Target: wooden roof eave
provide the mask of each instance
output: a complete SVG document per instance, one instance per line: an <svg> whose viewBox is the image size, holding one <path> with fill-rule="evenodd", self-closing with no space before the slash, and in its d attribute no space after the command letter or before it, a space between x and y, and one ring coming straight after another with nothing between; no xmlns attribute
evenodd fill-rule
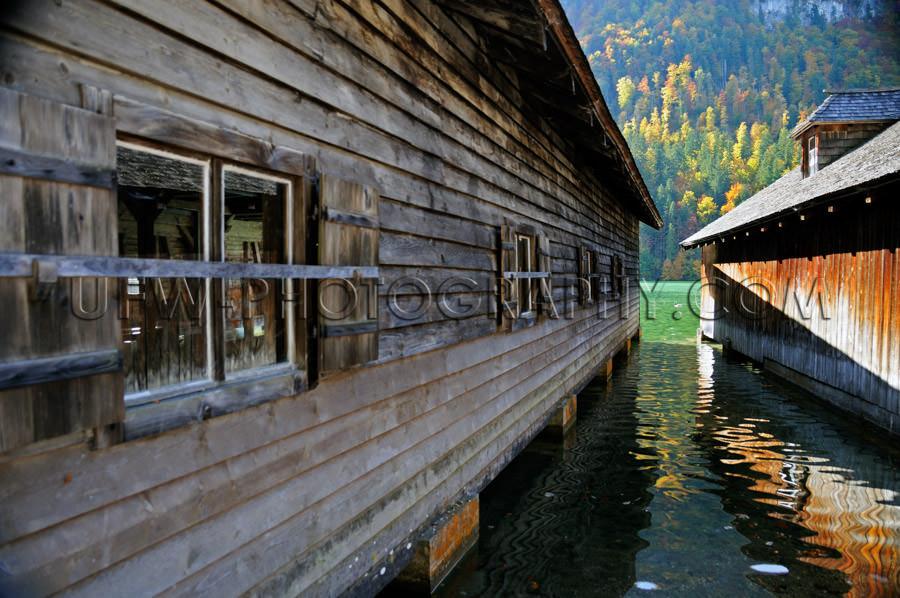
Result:
<svg viewBox="0 0 900 598"><path fill-rule="evenodd" d="M897 121L895 119L858 119L854 120L806 120L798 125L790 132L789 136L795 140L800 138L803 133L816 126L848 125L859 124L890 124Z"/></svg>
<svg viewBox="0 0 900 598"><path fill-rule="evenodd" d="M629 180L629 186L633 189L638 206L636 211L641 221L658 230L664 225L661 216L642 178L628 146L613 118L603 98L602 94L578 40L573 31L558 0L531 0L547 20L548 27L564 56L572 67L580 85L589 99L595 115L603 127L618 154Z"/></svg>
<svg viewBox="0 0 900 598"><path fill-rule="evenodd" d="M698 238L689 242L683 240L680 244L683 250L688 250L718 241L724 237L740 236L747 232L753 232L764 226L770 225L801 213L816 209L828 204L834 204L859 195L863 193L871 193L882 187L896 182L896 175L888 174L878 179L846 189L838 190L812 199L802 204L764 215L756 219L717 233Z"/></svg>
<svg viewBox="0 0 900 598"><path fill-rule="evenodd" d="M555 130L562 132L581 158L578 162L603 180L613 183L628 209L635 213L641 221L658 229L662 227L662 219L643 181L628 147L608 109L582 49L557 0L534 0L530 3L498 3L487 0L435 0L446 10L459 13L476 24L483 35L491 57L507 68L517 71L523 94L545 121L552 122ZM592 122L600 125L592 130Z"/></svg>

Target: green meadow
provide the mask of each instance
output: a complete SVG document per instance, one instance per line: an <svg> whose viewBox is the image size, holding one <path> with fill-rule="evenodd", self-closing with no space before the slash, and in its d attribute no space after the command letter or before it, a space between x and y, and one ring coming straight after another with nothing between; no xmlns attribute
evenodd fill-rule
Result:
<svg viewBox="0 0 900 598"><path fill-rule="evenodd" d="M645 281L641 282L641 323L643 340L677 343L694 342L699 324L699 284L692 281L659 281L655 283Z"/></svg>

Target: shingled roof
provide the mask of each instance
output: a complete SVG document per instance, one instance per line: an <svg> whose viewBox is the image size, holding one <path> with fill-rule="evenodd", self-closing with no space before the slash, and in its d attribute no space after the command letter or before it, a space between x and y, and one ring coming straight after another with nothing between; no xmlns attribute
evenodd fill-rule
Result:
<svg viewBox="0 0 900 598"><path fill-rule="evenodd" d="M819 123L843 123L872 121L889 122L900 120L900 87L895 88L871 89L856 89L837 91L826 91L829 95L821 105L791 132L791 136L796 138L809 128Z"/></svg>
<svg viewBox="0 0 900 598"><path fill-rule="evenodd" d="M796 168L693 235L681 242L682 248L689 249L739 231L792 214L799 210L834 198L862 184L874 186L900 176L900 121L868 142L834 162L830 166L802 179L800 168Z"/></svg>

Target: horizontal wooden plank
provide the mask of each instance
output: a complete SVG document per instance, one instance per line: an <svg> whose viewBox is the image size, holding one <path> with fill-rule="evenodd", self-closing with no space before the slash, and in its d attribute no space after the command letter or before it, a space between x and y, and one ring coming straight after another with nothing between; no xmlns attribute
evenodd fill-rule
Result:
<svg viewBox="0 0 900 598"><path fill-rule="evenodd" d="M314 174L311 169L313 163L309 156L290 148L276 145L267 140L257 138L179 114L166 109L116 94L113 99L117 128L129 134L191 150L234 160L238 162L289 174L309 176Z"/></svg>
<svg viewBox="0 0 900 598"><path fill-rule="evenodd" d="M496 307L496 294L492 289L473 292L439 293L432 295L400 295L383 297L379 302L379 328L383 331L403 327L429 323L434 324L446 320L462 320L478 316L491 320L495 319ZM452 335L445 339L451 344L457 342Z"/></svg>
<svg viewBox="0 0 900 598"><path fill-rule="evenodd" d="M196 575L191 582L176 585L175 595L188 595L201 585L214 581L220 589L234 595L246 589L232 586L241 578L245 584L280 562L303 561L310 548L326 539L316 540L315 528L340 529L353 519L347 515L369 508L367 530L383 528L398 516L421 501L421 491L414 486L400 497L396 492L396 480L429 479L428 488L450 477L464 464L473 459L480 464L467 480L455 480L461 488L495 457L496 453L488 448L496 438L536 408L541 415L555 406L554 394L563 395L559 384L598 359L596 354L583 360L578 360L596 346L587 334L577 344L557 347L546 360L548 368L537 368L529 375L511 380L502 375L486 387L500 393L493 399L482 403L472 412L451 411L450 416L457 417L426 441L405 450L394 441L384 441L396 456L376 467L367 459L356 458L344 467L353 467L362 475L329 497L329 504L335 508L318 517L317 526L310 526L312 513L295 515L268 533L265 541L256 540L230 558L245 562L244 549L263 554L253 561L253 573L231 566L231 559L222 561ZM328 569L320 566L303 572L296 582L295 591L299 592ZM332 553L325 562L337 561L342 555ZM354 548L356 542L345 542L342 551ZM291 482L290 487L301 489L302 481ZM429 455L444 455L436 463ZM405 432L399 428L393 435L401 436ZM473 429L471 421L480 422Z"/></svg>
<svg viewBox="0 0 900 598"><path fill-rule="evenodd" d="M480 155L473 153L466 144L452 143L447 138L436 135L433 129L424 127L389 105L376 106L365 93L353 94L339 93L343 88L330 72L323 69L314 61L281 60L281 56L288 54L284 46L279 47L263 37L254 34L242 23L229 20L227 16L209 5L185 5L173 2L164 12L159 7L149 10L141 3L122 0L132 10L140 11L147 19L158 20L160 14L166 14L166 25L178 27L181 33L203 41L219 52L232 55L245 64L327 104L338 107L362 122L366 122L402 139L412 138L421 147L430 153L438 155L478 176L491 170L497 170L498 176L503 177L522 169L518 164L510 163L502 170L489 163ZM529 194L523 184L540 188L548 195L553 192L546 176L520 175L524 180L511 178L502 182L507 188L519 190L524 197ZM244 32L242 44L236 45L213 32L220 29ZM196 28L192 25L196 22L216 23L217 27Z"/></svg>
<svg viewBox="0 0 900 598"><path fill-rule="evenodd" d="M378 218L366 213L350 211L351 210L342 210L336 207L328 206L323 209L323 218L328 221L335 223L375 229L379 228L379 222Z"/></svg>
<svg viewBox="0 0 900 598"><path fill-rule="evenodd" d="M443 147L438 153L443 156L447 156L453 163L463 164L467 164L467 160L463 155L457 156L451 154L448 147ZM572 200L580 195L573 188L566 191L567 201L575 205L577 210L580 203ZM329 103L334 103L334 99L326 99L325 95L332 93L335 86L325 85L320 93L325 94L320 99ZM293 70L293 74L282 78L281 80L289 83L292 77L300 76L296 71L296 63L292 63ZM417 138L421 144L430 138L430 135L412 134L413 137ZM530 179L529 185L542 185L544 180L540 177ZM510 172L517 172L517 167L513 164L504 164L504 167ZM275 73L272 68L271 58L267 64L268 68L261 71L271 74ZM261 51L256 53L265 56L270 56L274 54L279 54L277 50L266 52ZM488 156L498 153L490 149L486 148L480 154ZM245 50L246 54L242 55L243 60L253 56L254 52L250 50ZM471 139L461 141L462 147L468 147L472 146ZM302 76L305 81L317 81L319 78L312 76ZM548 188L543 190L547 193L555 193L559 202L559 193ZM223 17L217 14L213 17L209 15L211 19L215 21L223 19ZM477 173L481 171L481 168L468 168L469 172ZM542 174L544 178L548 178L555 170L551 170ZM184 18L179 22L186 23L191 22L196 19ZM154 18L160 11L154 11L156 12L146 15L150 18ZM348 110L358 118L363 118L362 114ZM369 119L370 122L375 122L372 118L377 118L380 113L376 112L374 117ZM392 118L387 120L388 123L393 123L398 118ZM220 43L215 39L210 39L209 43ZM523 155L521 151L513 153L516 156ZM255 36L247 35L248 39L255 39ZM438 148L425 148L436 152ZM305 86L300 89L309 90L309 86ZM447 128L444 122L445 132L453 128ZM396 134L396 132L388 128L386 130ZM505 185L510 188L510 182ZM134 9L139 9L134 6L130 7ZM221 51L228 49L223 47ZM400 106L405 105L401 102ZM380 112L384 112L383 108ZM181 9L179 4L179 10Z"/></svg>
<svg viewBox="0 0 900 598"><path fill-rule="evenodd" d="M380 324L376 321L367 321L363 322L348 324L323 322L321 333L323 337L330 338L376 332Z"/></svg>
<svg viewBox="0 0 900 598"><path fill-rule="evenodd" d="M0 362L0 390L69 379L98 374L121 371L123 364L122 350L111 349L37 358L8 362Z"/></svg>
<svg viewBox="0 0 900 598"><path fill-rule="evenodd" d="M435 297L445 293L450 294L485 291L492 292L496 291L496 273L479 270L472 270L441 267L412 267L380 265L379 295L381 298L400 297L407 295L421 295L424 289Z"/></svg>
<svg viewBox="0 0 900 598"><path fill-rule="evenodd" d="M229 129L237 129L258 134L261 139L272 139L278 146L289 145L309 154L318 154L321 159L334 167L339 164L349 173L360 174L362 166L359 158L369 159L370 154L351 157L310 143L307 139L285 130L283 124L273 125L247 119L234 113L224 112L219 108L172 90L148 90L144 80L127 74L120 74L113 78L105 71L73 57L65 55L45 47L30 46L5 34L4 45L9 50L7 67L21 80L27 80L34 91L47 95L65 95L72 88L65 82L68 77L94 81L96 85L128 90L128 95L146 102L157 101L161 92L168 106L182 106L190 113L207 118L212 122L221 122ZM408 202L452 213L463 213L483 221L498 221L506 209L527 217L547 221L540 211L530 204L522 204L510 193L500 188L483 188L481 182L473 185L471 180L462 184L472 195L463 194L444 187L430 185L422 180L407 178L390 169L372 171L378 186L392 197ZM66 65L66 76L54 78L29 79L27 75L33 68L51 72L61 63ZM567 221L555 221L551 224L566 233L585 234L579 226ZM603 234L599 215L601 206L596 205L596 217L578 221L584 225L591 225L594 233ZM623 210L616 202L602 202L603 216L607 220ZM139 126L126 121L119 121L119 127L128 132ZM310 114L302 119L307 122L323 121ZM477 197L482 200L473 204L472 197Z"/></svg>
<svg viewBox="0 0 900 598"><path fill-rule="evenodd" d="M367 389L381 386L386 396L398 394L421 385L444 370L459 371L532 341L544 333L543 327L534 327L519 333L479 338L466 344L466 351L427 353L417 345L409 347L411 353L425 352L419 359L417 368L409 368L406 361L392 361L378 368L365 368L337 382L325 382L298 401L280 401L268 405L273 416L257 419L240 415L209 420L201 427L192 426L177 433L118 446L106 451L84 454L78 449L66 449L26 463L14 462L0 464L0 542L46 527L126 496L134 494L268 443L274 438L291 435L304 428L358 409L362 400L369 401ZM60 469L80 471L64 490L46 497L44 501L31 502L18 499L53 485ZM442 329L425 326L422 334L415 335L416 342L429 343ZM496 326L480 317L470 320L476 326ZM89 502L70 500L74 496L92 496ZM111 464L120 461L134 466L111 468ZM115 470L116 484L110 484L107 478ZM238 436L232 432L237 425L243 431ZM207 447L200 454L194 451L200 445ZM147 462L146 454L153 454L155 458Z"/></svg>
<svg viewBox="0 0 900 598"><path fill-rule="evenodd" d="M380 239L379 256L379 264L402 266L424 266L447 267L495 272L495 251L423 237L383 232Z"/></svg>
<svg viewBox="0 0 900 598"><path fill-rule="evenodd" d="M479 359L492 354L488 351L465 349L467 359L476 354L475 360L466 359L472 366L451 372L453 383L447 380L440 382L445 390L437 393L426 393L427 402L422 401L422 392L414 387L399 396L370 404L376 411L356 410L349 419L330 419L326 426L316 426L301 435L296 433L275 445L265 445L258 450L222 465L221 471L198 472L196 482L186 478L174 482L171 489L162 487L113 507L122 516L96 511L83 521L73 521L72 525L85 526L88 530L99 524L91 522L98 517L107 518L108 542L102 547L85 546L77 541L64 545L56 544L56 551L44 551L44 557L52 555L66 563L83 563L80 568L97 559L88 556L102 550L105 555L114 547L119 552L127 546L139 546L140 538L146 538L147 534L134 527L143 519L157 531L164 530L161 509L172 508L172 517L179 511L200 509L209 514L213 504L220 510L251 491L255 493L268 486L263 480L283 475L297 475L296 462L292 452L311 446L318 447L305 463L307 467L329 460L331 453L340 453L362 440L349 432L368 420L382 427L366 427L373 438L401 423L403 418L416 417L472 387L472 381L516 370L514 364L535 359L545 342L553 345L553 340L568 337L570 325L562 329L555 327L553 334L533 335L531 341L503 353L504 366L497 367L491 358L479 363ZM203 504L211 505L206 507L190 502L181 506L171 502L184 494L178 487L191 488L200 483L205 488ZM13 567L12 555L17 554L24 558L33 551L40 551L40 539L33 536L26 543L34 548L19 547L13 554L5 550L3 556ZM237 488L229 481L237 476L247 480L255 479L251 471L258 469L265 476L252 486ZM164 525L174 525L179 521L191 521L186 514L170 521L167 514ZM65 556L66 552L75 549L84 553L77 561ZM307 411L314 409L307 398L296 405L307 405ZM157 507L152 511L145 510L147 500ZM298 426L298 419L293 417L292 424ZM222 490L217 490L217 484L224 485ZM79 482L82 471L74 479ZM215 501L212 496L222 496ZM283 466L275 466L283 460Z"/></svg>
<svg viewBox="0 0 900 598"><path fill-rule="evenodd" d="M220 262L91 256L71 256L65 255L0 253L0 277L28 277L33 275L34 263L55 266L57 276L63 278L143 277L156 278L234 278L279 279L379 278L378 266L332 266Z"/></svg>
<svg viewBox="0 0 900 598"><path fill-rule="evenodd" d="M483 316L478 316L471 318L446 320L380 331L379 346L379 362L381 363L438 349L488 335L496 332L497 326L496 321Z"/></svg>
<svg viewBox="0 0 900 598"><path fill-rule="evenodd" d="M115 186L115 170L107 168L101 168L58 157L35 155L0 147L0 175L8 175L47 180L111 189Z"/></svg>

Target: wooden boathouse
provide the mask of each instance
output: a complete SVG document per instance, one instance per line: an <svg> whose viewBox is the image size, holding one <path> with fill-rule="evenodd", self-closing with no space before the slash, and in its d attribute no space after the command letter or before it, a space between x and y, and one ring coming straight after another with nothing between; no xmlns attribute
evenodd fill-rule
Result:
<svg viewBox="0 0 900 598"><path fill-rule="evenodd" d="M467 541L428 531L455 512L477 528L477 493L638 331L638 222L660 227L661 220L557 0L254 0L226 3L197 0L32 0L3 6L0 21L0 307L0 594L32 596L324 596L373 594L407 565L424 537L457 548Z"/></svg>
<svg viewBox="0 0 900 598"><path fill-rule="evenodd" d="M810 390L814 394L893 433L900 434L900 202L900 89L836 91L791 134L801 142L802 165L681 243L684 248L702 247L701 323L703 334L764 365L766 369Z"/></svg>

